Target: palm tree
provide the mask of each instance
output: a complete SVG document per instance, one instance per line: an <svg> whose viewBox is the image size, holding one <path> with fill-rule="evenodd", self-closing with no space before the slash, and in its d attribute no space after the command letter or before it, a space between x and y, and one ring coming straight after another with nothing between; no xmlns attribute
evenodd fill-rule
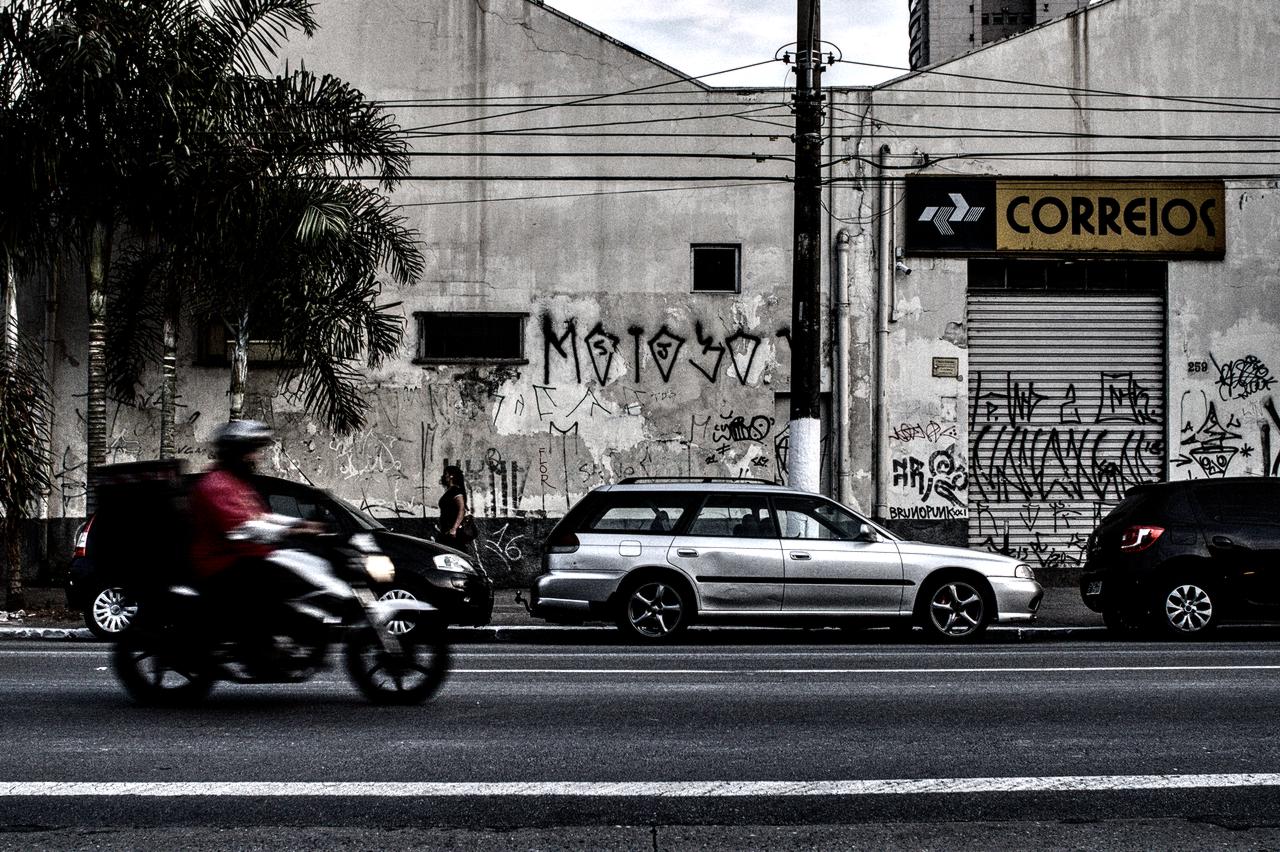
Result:
<svg viewBox="0 0 1280 852"><path fill-rule="evenodd" d="M242 415L250 332L268 325L290 367L280 373L280 384L296 390L306 407L337 431L360 424L367 404L356 390L358 358L374 366L396 350L403 332L401 319L388 313L394 306L381 304L376 277L382 271L401 284L415 280L423 265L415 233L405 226L384 195L407 170L406 143L392 119L342 80L301 70L269 78L243 72L227 51L211 50L179 108L188 146L170 161L172 180L157 185L161 194L150 206L167 212L156 218L149 250L128 262L116 297L134 307L118 315L142 320L117 323L111 360L115 392L129 397L145 365L137 349L162 339L161 455L173 452L177 308L184 303L197 319L220 318L231 338L230 416ZM136 310L144 305L165 305L163 313Z"/></svg>
<svg viewBox="0 0 1280 852"><path fill-rule="evenodd" d="M49 202L51 176L35 158L37 131L19 96L30 75L26 56L8 47L14 41L27 38L36 22L31 14L6 9L0 16L0 152L5 152L6 162L0 172L0 313L0 552L6 567L6 605L10 610L24 608L20 553L22 526L49 487L49 451L45 433L49 412L49 393L39 348L21 334L18 325L19 283L46 264L56 251Z"/></svg>
<svg viewBox="0 0 1280 852"><path fill-rule="evenodd" d="M11 90L16 110L31 117L34 129L28 159L49 179L55 226L83 262L89 318L88 355L87 453L90 475L106 458L106 327L111 251L125 226L144 238L169 211L158 203L184 166L192 135L201 129L190 121L215 68L263 67L291 29L312 33L315 23L306 0L18 0L12 0L0 14L0 50L23 72L19 87Z"/></svg>

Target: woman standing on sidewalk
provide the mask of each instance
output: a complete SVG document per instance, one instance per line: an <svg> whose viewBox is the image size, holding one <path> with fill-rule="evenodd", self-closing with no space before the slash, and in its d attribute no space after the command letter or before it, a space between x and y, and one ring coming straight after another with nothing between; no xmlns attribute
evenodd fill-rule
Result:
<svg viewBox="0 0 1280 852"><path fill-rule="evenodd" d="M469 537L464 534L460 535L460 530L467 519L466 492L465 478L462 471L458 466L445 466L440 483L445 489L438 503L440 512L436 541L451 548L462 550L469 545L473 537Z"/></svg>

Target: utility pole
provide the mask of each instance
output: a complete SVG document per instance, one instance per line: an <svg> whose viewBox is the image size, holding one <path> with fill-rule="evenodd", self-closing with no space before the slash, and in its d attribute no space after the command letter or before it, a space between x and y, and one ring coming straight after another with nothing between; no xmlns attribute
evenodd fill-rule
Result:
<svg viewBox="0 0 1280 852"><path fill-rule="evenodd" d="M821 491L820 474L821 440L820 428L821 336L820 310L821 236L821 168L823 101L821 82L820 0L797 0L797 46L795 110L796 116L793 257L793 310L790 342L791 356L791 399L787 464L789 485L811 493Z"/></svg>

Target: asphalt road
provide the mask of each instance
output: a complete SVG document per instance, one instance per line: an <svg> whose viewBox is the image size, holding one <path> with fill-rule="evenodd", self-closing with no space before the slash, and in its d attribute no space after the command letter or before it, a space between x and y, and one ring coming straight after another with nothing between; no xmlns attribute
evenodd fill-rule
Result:
<svg viewBox="0 0 1280 852"><path fill-rule="evenodd" d="M802 631L764 645L698 641L660 650L616 645L463 645L456 648L455 670L435 703L417 709L367 706L336 671L302 686L252 687L223 685L199 708L161 711L131 706L108 670L107 648L96 644L7 642L0 646L0 848L413 848L885 848L1274 848L1280 844L1280 646L1275 635L1223 631L1217 641L1191 644L1115 643L1104 639L989 643L956 650L879 639L815 644Z"/></svg>

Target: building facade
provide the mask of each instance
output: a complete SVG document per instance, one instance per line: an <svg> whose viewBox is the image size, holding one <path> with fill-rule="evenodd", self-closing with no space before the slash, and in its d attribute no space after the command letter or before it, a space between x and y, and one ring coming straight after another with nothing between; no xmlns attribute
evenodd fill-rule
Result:
<svg viewBox="0 0 1280 852"><path fill-rule="evenodd" d="M912 69L919 69L952 59L988 43L1009 37L1032 27L1084 8L1091 0L963 0L911 0L909 8L909 64Z"/></svg>
<svg viewBox="0 0 1280 852"><path fill-rule="evenodd" d="M1280 353L1276 233L1280 226L1280 167L1257 141L1280 131L1269 97L1278 82L1265 54L1280 24L1215 15L1196 0L1108 0L1040 26L1052 3L1036 3L1034 28L878 87L830 91L826 232L823 469L828 492L914 536L1019 554L1051 584L1072 581L1091 525L1134 484L1154 479L1280 473L1280 419L1271 394ZM268 463L274 473L319 484L385 518L430 522L444 463L463 467L486 530L480 558L499 577L519 582L534 568L538 541L528 521L559 516L589 488L635 474L787 478L793 125L787 90L721 89L683 74L533 1L320 3L321 31L289 58L337 74L386 104L412 136L414 174L395 195L423 239L428 269L419 283L387 295L402 304L406 333L401 356L366 377L370 421L356 434L330 435L278 386L269 364L253 366L248 414L272 422L281 439ZM48 324L59 387L51 518L83 514L84 311L64 298L54 317L27 305L27 321ZM180 375L182 455L202 464L205 439L226 413L226 369L208 365L191 334ZM146 406L115 405L110 453L117 462L156 455L157 411Z"/></svg>

